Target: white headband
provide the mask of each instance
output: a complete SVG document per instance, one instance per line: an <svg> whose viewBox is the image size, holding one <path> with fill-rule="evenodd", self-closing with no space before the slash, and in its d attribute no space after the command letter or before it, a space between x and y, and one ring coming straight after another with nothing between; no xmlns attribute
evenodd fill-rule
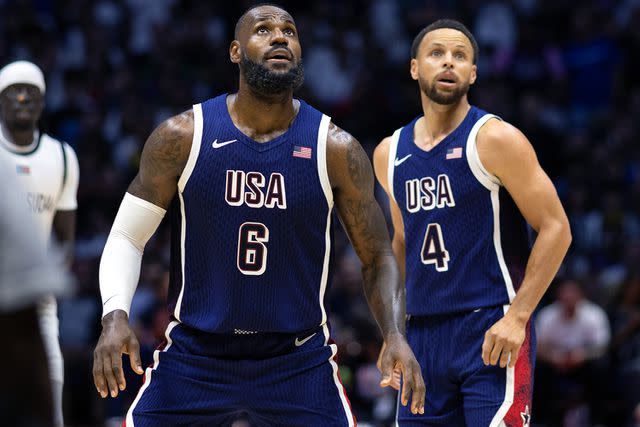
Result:
<svg viewBox="0 0 640 427"><path fill-rule="evenodd" d="M33 85L39 88L42 94L44 94L46 87L43 74L40 68L36 65L27 61L17 61L7 65L0 70L0 93L10 86L16 84L28 84Z"/></svg>

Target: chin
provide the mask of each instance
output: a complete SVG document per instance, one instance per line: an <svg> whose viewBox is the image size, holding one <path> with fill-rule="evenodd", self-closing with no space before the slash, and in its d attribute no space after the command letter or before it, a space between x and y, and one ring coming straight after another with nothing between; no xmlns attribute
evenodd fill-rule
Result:
<svg viewBox="0 0 640 427"><path fill-rule="evenodd" d="M17 129L26 130L28 130L34 127L36 122L37 121L33 119L33 117L26 118L22 117L18 117L13 120L13 127Z"/></svg>
<svg viewBox="0 0 640 427"><path fill-rule="evenodd" d="M266 64L266 68L271 72L278 73L282 73L282 74L290 72L294 67L293 64L289 63L287 64Z"/></svg>

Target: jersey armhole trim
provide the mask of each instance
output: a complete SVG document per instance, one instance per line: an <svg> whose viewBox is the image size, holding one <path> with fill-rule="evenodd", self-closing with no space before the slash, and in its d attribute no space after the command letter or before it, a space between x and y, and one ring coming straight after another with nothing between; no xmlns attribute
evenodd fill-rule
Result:
<svg viewBox="0 0 640 427"><path fill-rule="evenodd" d="M387 181L388 190L389 194L393 201L397 203L394 192L394 177L395 159L397 154L397 150L399 142L399 139L402 128L398 128L393 134L391 138L389 149L388 158Z"/></svg>
<svg viewBox="0 0 640 427"><path fill-rule="evenodd" d="M178 182L178 187L179 191L183 191L195 167L199 154L203 130L203 122L202 105L200 104L193 105L194 126L194 130L192 142L189 155L187 162Z"/></svg>
<svg viewBox="0 0 640 427"><path fill-rule="evenodd" d="M486 114L479 119L474 125L468 137L466 147L466 155L469 166L473 174L480 183L489 190L497 190L501 185L499 178L487 171L480 159L477 148L477 134L484 124L489 120L494 118L499 120L503 120L499 117L492 114Z"/></svg>
<svg viewBox="0 0 640 427"><path fill-rule="evenodd" d="M328 130L331 119L329 116L323 114L318 130L317 149L317 167L319 179L330 211L332 208L334 203L331 185L329 178L327 164L327 144Z"/></svg>
<svg viewBox="0 0 640 427"><path fill-rule="evenodd" d="M65 143L62 141L60 141L60 145L62 153L63 167L63 173L62 184L60 193L61 195L64 190L64 188L66 184L68 172L67 160L67 156L65 147Z"/></svg>

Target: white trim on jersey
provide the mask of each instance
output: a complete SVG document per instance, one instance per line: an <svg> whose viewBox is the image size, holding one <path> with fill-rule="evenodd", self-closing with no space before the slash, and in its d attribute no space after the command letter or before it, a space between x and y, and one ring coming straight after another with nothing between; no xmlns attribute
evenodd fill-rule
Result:
<svg viewBox="0 0 640 427"><path fill-rule="evenodd" d="M327 321L327 317L326 310L324 306L324 299L327 285L331 247L331 217L334 200L327 168L326 151L328 130L331 119L328 115L323 115L319 127L317 145L317 167L319 178L325 197L327 201L328 209L325 234L325 254L323 262L323 267L319 292L319 303L321 308L322 316L320 325L324 325Z"/></svg>
<svg viewBox="0 0 640 427"><path fill-rule="evenodd" d="M500 119L499 117L491 114L486 114L477 121L472 128L468 137L466 148L467 161L472 172L479 182L488 189L492 191L500 186L500 180L494 175L489 173L481 162L477 149L477 135L481 127L489 120L493 118Z"/></svg>
<svg viewBox="0 0 640 427"><path fill-rule="evenodd" d="M344 388L338 376L338 366L334 359L337 353L337 344L328 344L330 334L326 323L322 325L324 337L325 337L324 344L325 346L329 346L331 350L331 357L328 359L333 371L333 379L338 391L348 423L349 427L354 426L354 417L348 400L346 396Z"/></svg>
<svg viewBox="0 0 640 427"><path fill-rule="evenodd" d="M395 162L399 140L400 135L402 128L398 128L392 135L389 148L388 159L387 179L387 183L388 189L393 201L397 203L394 192L394 174Z"/></svg>
<svg viewBox="0 0 640 427"><path fill-rule="evenodd" d="M203 127L203 117L201 104L193 105L194 127L194 133L189 155L187 162L178 182L178 187L181 192L183 191L194 169L200 152Z"/></svg>
<svg viewBox="0 0 640 427"><path fill-rule="evenodd" d="M79 184L80 173L78 160L75 152L71 146L65 142L60 142L45 134L41 137L44 139L49 138L62 145L62 146L65 151L65 156L62 156L62 151L61 153L63 168L66 168L66 177L61 177L63 184L61 188L56 206L56 211L62 211L77 210L77 192Z"/></svg>
<svg viewBox="0 0 640 427"><path fill-rule="evenodd" d="M201 103L193 105L194 125L194 130L192 143L188 159L184 169L178 182L178 194L180 203L181 221L181 233L180 238L181 252L181 288L174 311L174 316L181 322L180 316L181 306L184 294L185 286L185 251L186 229L186 219L184 198L182 193L195 167L200 152L203 129L203 116Z"/></svg>
<svg viewBox="0 0 640 427"><path fill-rule="evenodd" d="M155 350L153 356L154 362L153 367L146 368L145 373L145 380L132 404L127 412L126 419L126 427L134 427L133 416L133 411L138 403L144 392L150 385L152 375L152 371L157 369L159 364L159 355L161 351L164 352L168 351L172 344L172 339L170 338L170 334L174 327L180 323L176 321L169 322L169 324L165 332L165 336L167 341L167 344L163 350Z"/></svg>
<svg viewBox="0 0 640 427"><path fill-rule="evenodd" d="M474 125L467 139L466 150L468 164L472 172L478 181L491 192L491 198L493 214L493 222L494 226L493 235L493 240L499 265L510 301L511 303L515 297L515 290L505 261L501 243L500 211L499 192L501 187L499 179L495 176L489 173L481 163L477 149L477 135L481 127L489 120L493 118L500 118L494 115L488 114L480 118Z"/></svg>
<svg viewBox="0 0 640 427"><path fill-rule="evenodd" d="M506 367L506 378L505 397L503 402L488 427L500 427L505 426L504 419L513 403L514 397L515 367ZM509 309L510 305L504 305L503 309L505 315Z"/></svg>

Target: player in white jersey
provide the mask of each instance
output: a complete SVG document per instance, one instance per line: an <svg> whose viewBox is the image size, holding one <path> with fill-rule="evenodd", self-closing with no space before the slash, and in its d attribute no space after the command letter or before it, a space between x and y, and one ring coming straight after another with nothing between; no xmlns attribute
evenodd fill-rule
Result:
<svg viewBox="0 0 640 427"><path fill-rule="evenodd" d="M22 186L20 190L24 193L22 198L28 210L36 218L39 243L44 246L49 245L52 229L58 242L64 248L67 264L71 263L75 230L75 221L77 204L76 197L79 175L78 161L74 151L69 145L39 132L37 125L44 106L45 81L42 72L36 65L26 61L18 61L7 65L0 70L0 154L14 170L16 177ZM39 309L41 328L48 357L53 390L55 425L63 426L62 409L63 363L58 337L57 305L54 297L50 296L42 300Z"/></svg>

